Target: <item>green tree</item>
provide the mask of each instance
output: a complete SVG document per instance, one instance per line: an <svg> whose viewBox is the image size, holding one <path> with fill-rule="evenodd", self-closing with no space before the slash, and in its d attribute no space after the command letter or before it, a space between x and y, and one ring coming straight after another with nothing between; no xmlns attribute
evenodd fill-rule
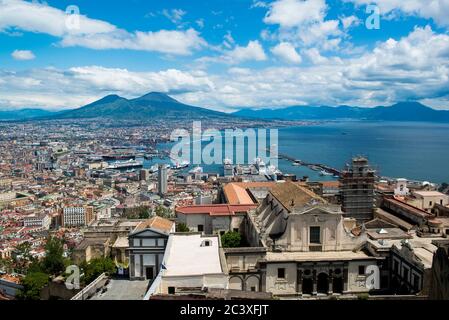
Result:
<svg viewBox="0 0 449 320"><path fill-rule="evenodd" d="M32 249L32 245L30 242L26 241L17 245L14 250L14 254L16 258L15 263L16 269L18 273L25 274L27 271L29 264L34 261L33 257L31 254Z"/></svg>
<svg viewBox="0 0 449 320"><path fill-rule="evenodd" d="M184 223L178 223L176 226L176 232L190 232L190 230L186 224Z"/></svg>
<svg viewBox="0 0 449 320"><path fill-rule="evenodd" d="M139 212L139 219L148 219L150 217L150 213L148 209L146 208L145 208Z"/></svg>
<svg viewBox="0 0 449 320"><path fill-rule="evenodd" d="M116 273L116 267L114 261L110 258L98 258L92 260L88 263L84 262L81 266L81 268L84 272L84 276L83 280L86 284L90 283L103 273L109 274L110 275Z"/></svg>
<svg viewBox="0 0 449 320"><path fill-rule="evenodd" d="M49 283L50 279L48 274L40 272L33 272L28 274L22 279L21 283L24 288L18 292L17 298L21 300L39 300L41 291L45 286Z"/></svg>
<svg viewBox="0 0 449 320"><path fill-rule="evenodd" d="M8 258L4 259L0 258L0 271L4 271L7 273L12 273L14 268L14 263L12 259L10 258Z"/></svg>
<svg viewBox="0 0 449 320"><path fill-rule="evenodd" d="M240 246L241 242L241 235L237 232L231 231L226 233L221 237L222 247L225 248L235 248Z"/></svg>
<svg viewBox="0 0 449 320"><path fill-rule="evenodd" d="M171 216L171 211L170 209L165 207L161 205L160 204L157 208L156 206L155 213L156 215L163 218L170 218Z"/></svg>
<svg viewBox="0 0 449 320"><path fill-rule="evenodd" d="M46 253L44 258L42 262L42 268L46 273L54 275L58 275L65 271L65 260L63 254L64 254L63 241L55 237L49 237L47 241L45 248Z"/></svg>

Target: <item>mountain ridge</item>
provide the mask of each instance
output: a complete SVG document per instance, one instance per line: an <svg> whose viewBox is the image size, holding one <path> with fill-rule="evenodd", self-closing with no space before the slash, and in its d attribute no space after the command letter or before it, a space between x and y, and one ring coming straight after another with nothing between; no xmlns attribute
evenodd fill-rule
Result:
<svg viewBox="0 0 449 320"><path fill-rule="evenodd" d="M224 113L190 105L184 104L169 96L160 92L151 92L138 98L128 99L115 95L109 95L82 107L75 109L60 112L50 118L55 119L83 119L103 117L110 117L124 119L140 119L180 117L234 117L234 116Z"/></svg>
<svg viewBox="0 0 449 320"><path fill-rule="evenodd" d="M419 121L442 122L449 122L449 111L445 110L436 110L428 107L418 102L400 102L390 106L380 106L372 108L354 107L344 105L335 107L325 106L293 106L277 109L261 109L257 110L251 109L243 109L233 113L233 115L246 118L259 119L298 120L341 120L345 119L360 120L371 120L375 121L379 120L388 121Z"/></svg>

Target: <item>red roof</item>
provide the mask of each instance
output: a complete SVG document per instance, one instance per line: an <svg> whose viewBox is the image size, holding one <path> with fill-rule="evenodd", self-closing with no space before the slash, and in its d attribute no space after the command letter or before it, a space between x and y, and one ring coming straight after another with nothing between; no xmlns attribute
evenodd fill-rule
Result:
<svg viewBox="0 0 449 320"><path fill-rule="evenodd" d="M184 214L207 214L213 216L230 216L234 215L238 213L245 213L252 209L256 208L258 205L239 205L217 204L211 205L198 205L179 207L176 210L177 213Z"/></svg>

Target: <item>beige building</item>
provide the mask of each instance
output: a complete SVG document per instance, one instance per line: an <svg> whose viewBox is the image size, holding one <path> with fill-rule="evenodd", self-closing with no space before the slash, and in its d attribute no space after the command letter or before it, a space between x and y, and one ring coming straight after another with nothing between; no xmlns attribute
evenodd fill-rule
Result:
<svg viewBox="0 0 449 320"><path fill-rule="evenodd" d="M248 252L239 255L227 253L227 260L230 267L230 288L258 289L272 293L277 296L309 296L341 294L357 294L369 292L370 288L367 283L367 269L376 267L384 258L372 256L363 249L367 239L366 235L357 227L354 219L344 218L343 213L338 206L331 205L325 200L306 188L290 182L277 184L269 193L261 205L249 214L246 233L250 244L268 249L263 258L254 252L253 258L257 259L253 271L260 279L259 286L255 285L255 274L250 278L251 268L246 271L241 268L243 258L248 263Z"/></svg>
<svg viewBox="0 0 449 320"><path fill-rule="evenodd" d="M446 206L449 204L449 196L437 191L413 191L412 197L406 197L406 202L422 210L424 210L430 213L435 205L439 205Z"/></svg>

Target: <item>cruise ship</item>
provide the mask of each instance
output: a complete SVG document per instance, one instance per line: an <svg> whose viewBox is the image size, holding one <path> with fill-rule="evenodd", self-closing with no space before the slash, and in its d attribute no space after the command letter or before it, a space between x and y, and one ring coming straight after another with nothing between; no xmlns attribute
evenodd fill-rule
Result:
<svg viewBox="0 0 449 320"><path fill-rule="evenodd" d="M118 161L111 163L108 167L108 169L117 169L115 170L126 169L139 168L143 167L143 162L134 160L130 159L132 160L124 161Z"/></svg>

